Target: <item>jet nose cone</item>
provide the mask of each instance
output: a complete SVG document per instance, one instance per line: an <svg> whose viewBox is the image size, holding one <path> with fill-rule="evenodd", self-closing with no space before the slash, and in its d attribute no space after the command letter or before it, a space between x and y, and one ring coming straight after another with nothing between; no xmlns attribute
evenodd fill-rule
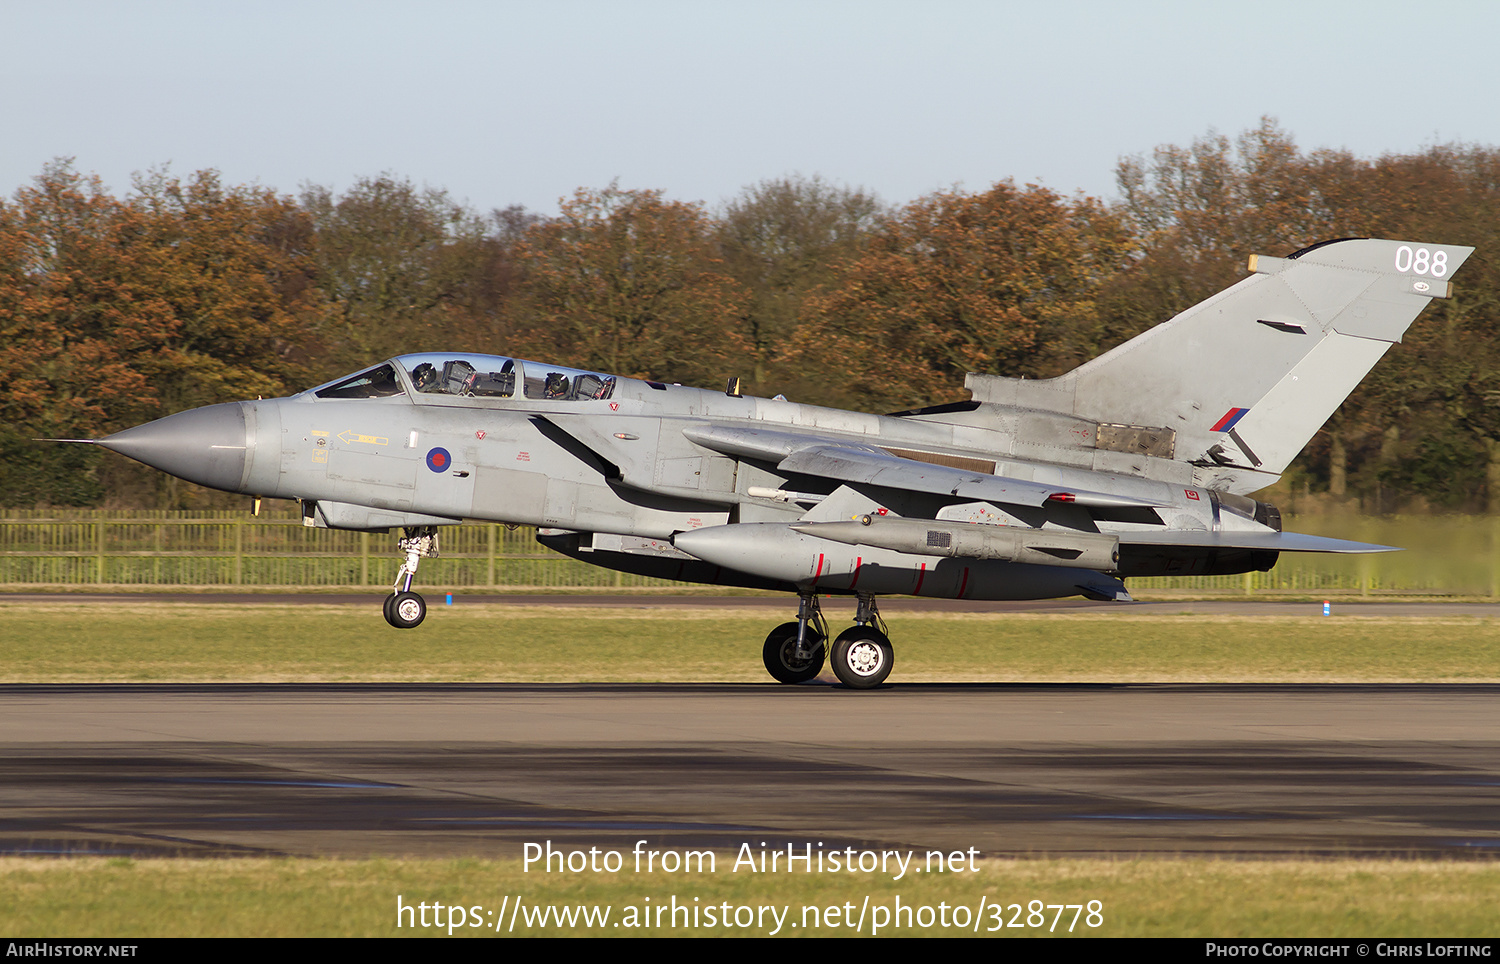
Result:
<svg viewBox="0 0 1500 964"><path fill-rule="evenodd" d="M204 407L176 414L108 436L96 444L188 481L227 491L240 491L244 480L247 457L247 433L244 403L235 402Z"/></svg>

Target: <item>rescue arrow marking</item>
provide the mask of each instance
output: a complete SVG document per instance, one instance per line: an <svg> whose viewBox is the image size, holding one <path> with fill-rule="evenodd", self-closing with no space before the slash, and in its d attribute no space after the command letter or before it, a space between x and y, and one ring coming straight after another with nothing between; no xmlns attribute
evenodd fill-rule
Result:
<svg viewBox="0 0 1500 964"><path fill-rule="evenodd" d="M339 434L337 437L346 444L354 444L359 443L384 446L389 444L389 438L365 435L348 431Z"/></svg>

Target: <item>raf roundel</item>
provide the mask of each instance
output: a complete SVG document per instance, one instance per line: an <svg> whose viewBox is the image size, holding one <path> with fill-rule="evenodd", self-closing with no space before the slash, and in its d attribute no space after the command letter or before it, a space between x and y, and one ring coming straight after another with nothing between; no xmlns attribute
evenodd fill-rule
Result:
<svg viewBox="0 0 1500 964"><path fill-rule="evenodd" d="M445 472L451 465L452 460L450 453L442 447L437 447L430 450L426 457L426 463L429 469L435 472Z"/></svg>

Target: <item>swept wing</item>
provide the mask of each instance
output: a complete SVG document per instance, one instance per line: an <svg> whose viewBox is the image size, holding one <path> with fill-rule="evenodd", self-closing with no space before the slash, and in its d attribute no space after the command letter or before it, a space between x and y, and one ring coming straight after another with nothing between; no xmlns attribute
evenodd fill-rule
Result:
<svg viewBox="0 0 1500 964"><path fill-rule="evenodd" d="M721 425L691 426L682 433L694 442L721 454L772 461L779 471L819 477L846 483L872 484L896 489L1034 507L1051 502L1066 502L1095 507L1157 508L1167 503L1132 496L1073 489L983 473L901 457L880 448L835 438Z"/></svg>

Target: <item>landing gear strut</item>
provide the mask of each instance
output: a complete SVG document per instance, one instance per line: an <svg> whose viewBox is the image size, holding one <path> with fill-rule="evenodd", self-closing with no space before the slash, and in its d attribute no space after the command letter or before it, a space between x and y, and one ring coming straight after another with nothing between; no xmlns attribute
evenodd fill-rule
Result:
<svg viewBox="0 0 1500 964"><path fill-rule="evenodd" d="M763 647L763 661L768 671L778 682L791 684L805 682L814 678L821 672L825 661L825 645L827 637L827 627L816 597L810 593L799 594L799 612L797 621L781 624L769 634Z"/></svg>
<svg viewBox="0 0 1500 964"><path fill-rule="evenodd" d="M877 688L888 676L893 666L893 648L885 629L873 594L860 593L854 626L840 633L831 648L830 657L834 673L845 686L855 689Z"/></svg>
<svg viewBox="0 0 1500 964"><path fill-rule="evenodd" d="M417 570L420 558L438 556L437 526L421 526L403 528L404 536L398 540L398 551L405 553L405 559L398 570L391 594L384 601L384 616L389 624L397 628L414 628L422 622L426 613L426 603L421 595L411 590L412 579Z"/></svg>

